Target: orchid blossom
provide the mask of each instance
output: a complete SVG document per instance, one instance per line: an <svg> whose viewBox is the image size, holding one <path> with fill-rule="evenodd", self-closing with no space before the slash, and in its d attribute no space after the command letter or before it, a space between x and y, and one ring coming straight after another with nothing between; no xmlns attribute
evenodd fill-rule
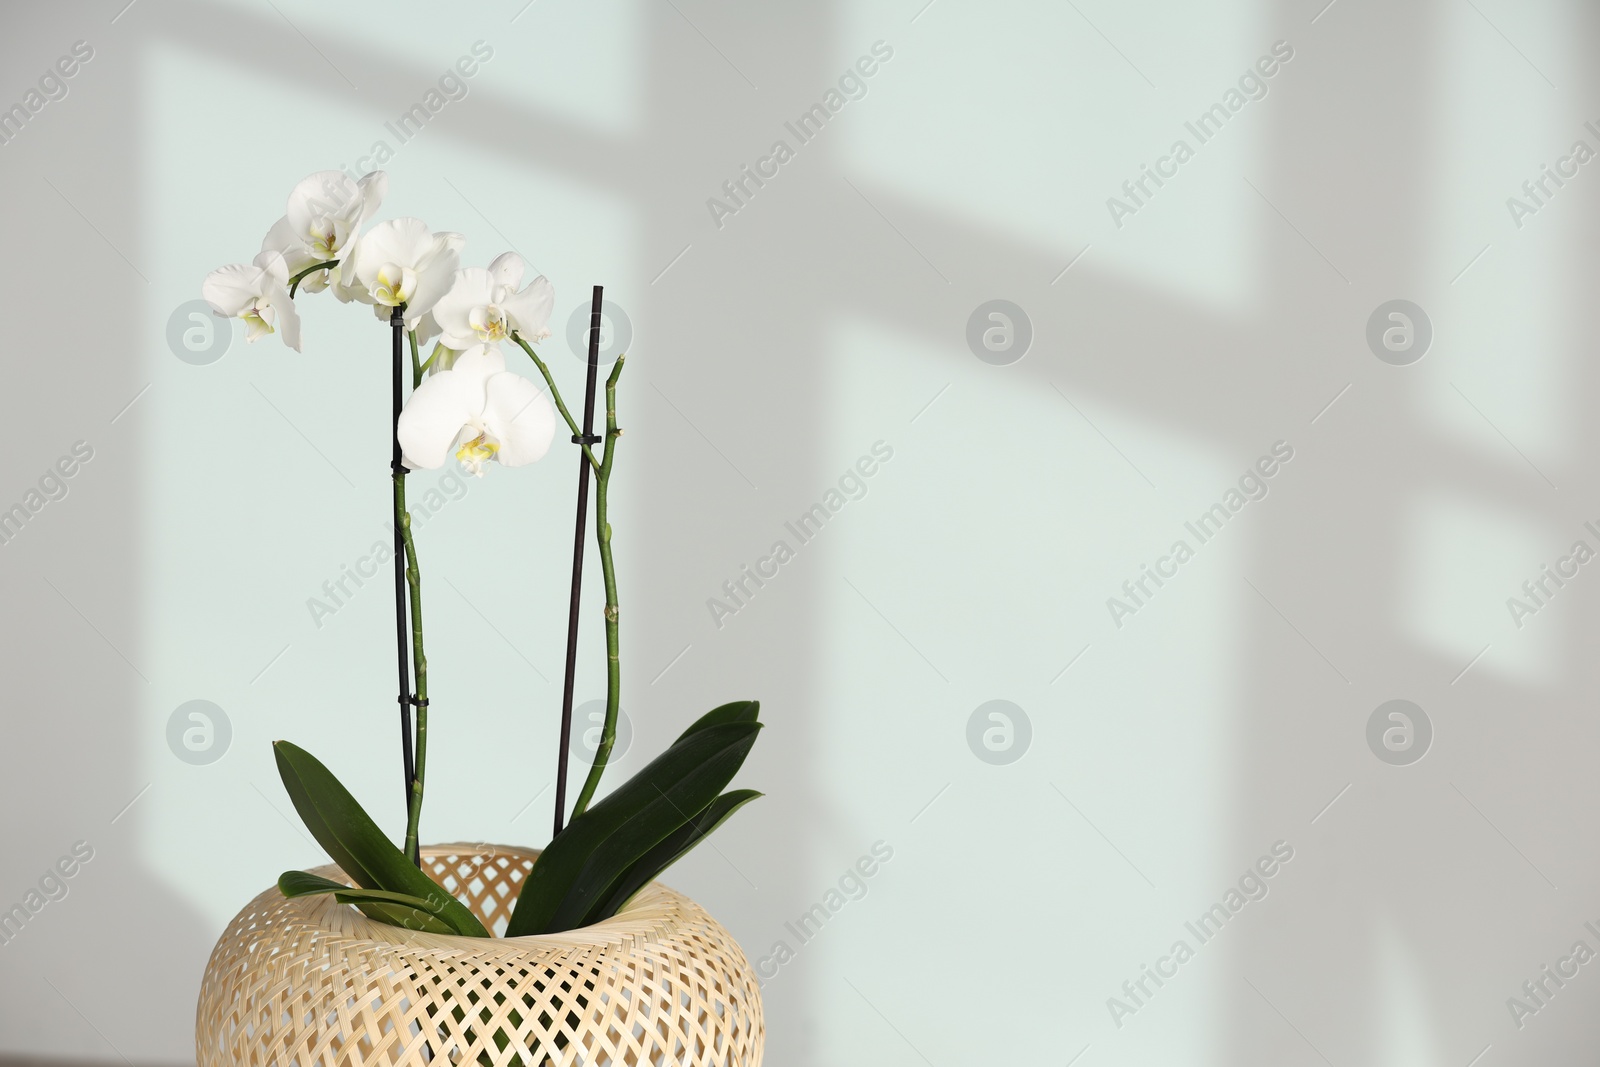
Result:
<svg viewBox="0 0 1600 1067"><path fill-rule="evenodd" d="M406 465L413 469L436 469L444 464L452 451L467 472L481 478L484 464L492 459L506 466L519 466L541 459L548 450L555 432L555 414L546 393L529 379L505 369L504 355L495 346L476 345L457 355L451 369L434 373L413 392L398 421L397 434Z"/></svg>
<svg viewBox="0 0 1600 1067"><path fill-rule="evenodd" d="M357 298L376 304L380 319L388 316L384 308L405 305L404 320L408 329L415 328L420 320L449 289L459 263L459 253L466 241L462 235L451 232L432 233L420 219L406 217L387 221L374 226L357 243L353 258L355 281L363 290Z"/></svg>
<svg viewBox="0 0 1600 1067"><path fill-rule="evenodd" d="M582 495L593 477L595 533L605 594L606 710L599 742L571 811L572 827L585 817L615 747L621 690L620 627L609 508L611 476L619 439L616 388L626 357L618 356L604 384L604 434L590 434L597 383L590 365L582 434L547 364L531 346L550 338L554 292L545 276L522 284L529 267L517 252L505 252L484 268L459 269L463 236L434 231L416 217L371 222L388 186L380 170L356 180L340 171L318 171L297 184L253 263L223 266L206 277L201 292L216 314L244 319L250 342L275 331L298 352L302 335L292 285L372 305L381 323L390 361L383 369L396 418L383 450L392 499L397 679L405 810L403 851L375 831L371 819L313 756L283 741L274 746L280 775L312 834L347 868L367 871L361 890L302 872L285 872L278 884L283 895L362 893L349 901L378 921L475 937L490 933L422 868L421 821L426 788L430 703L424 631L423 572L406 493L410 470L443 468L453 457L466 473L482 478L490 461L515 468L545 457L561 424L583 456ZM678 856L756 794L752 789L721 792L760 729L755 702L740 701L713 709L674 744L681 757L655 761L630 782L628 795L651 796L669 789L673 768L702 778L683 798L701 797L693 809L666 815L660 831L688 842L668 855L625 855L588 832L567 832L566 778L556 786L556 837L547 858L564 847L570 859L543 860L507 919L506 936L542 935L587 926L612 915ZM500 343L511 340L523 349L544 380L508 371ZM420 348L436 339L435 351L423 364ZM405 400L407 347L411 365L409 401ZM569 647L567 686L570 693L575 662ZM575 575L584 567L580 540Z"/></svg>
<svg viewBox="0 0 1600 1067"><path fill-rule="evenodd" d="M496 258L487 269L467 268L458 271L448 292L437 301L432 312L441 332L441 342L447 349L462 350L481 344L494 344L506 339L515 331L532 344L550 336L548 323L554 300L553 287L542 274L518 292L527 265L516 252L507 252Z"/></svg>
<svg viewBox="0 0 1600 1067"><path fill-rule="evenodd" d="M252 342L281 326L283 341L297 352L301 350L300 320L293 301L286 290L290 272L283 256L276 251L266 250L257 255L253 263L228 265L211 272L203 283L201 294L216 313L223 316L241 318L247 326L247 340Z"/></svg>
<svg viewBox="0 0 1600 1067"><path fill-rule="evenodd" d="M292 277L312 266L332 261L342 265L354 250L361 226L375 213L387 190L387 174L376 170L355 181L338 170L318 171L299 182L289 196L285 215L267 233L261 249L281 252ZM310 274L302 283L308 291L317 292L333 284L336 296L348 302L355 294L349 287L348 270L342 275L337 266Z"/></svg>

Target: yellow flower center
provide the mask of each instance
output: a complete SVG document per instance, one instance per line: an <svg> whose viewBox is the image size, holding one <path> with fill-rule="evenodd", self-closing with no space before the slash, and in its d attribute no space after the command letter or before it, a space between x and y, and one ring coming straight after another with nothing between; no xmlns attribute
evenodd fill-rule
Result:
<svg viewBox="0 0 1600 1067"><path fill-rule="evenodd" d="M473 308L469 315L469 323L475 334L483 343L498 343L508 336L507 324L504 312L494 304Z"/></svg>
<svg viewBox="0 0 1600 1067"><path fill-rule="evenodd" d="M499 444L488 440L486 433L481 433L459 447L456 453L456 457L466 471L474 476L481 476L483 465L495 456L499 449Z"/></svg>
<svg viewBox="0 0 1600 1067"><path fill-rule="evenodd" d="M393 263L385 263L377 272L374 298L378 303L388 306L396 306L409 302L415 286L415 276L413 272Z"/></svg>
<svg viewBox="0 0 1600 1067"><path fill-rule="evenodd" d="M274 313L270 306L258 301L255 305L244 312L241 317L247 328L247 340L252 342L264 335L274 333L275 329L273 323Z"/></svg>
<svg viewBox="0 0 1600 1067"><path fill-rule="evenodd" d="M338 245L338 234L336 224L330 220L319 220L311 224L309 233L310 245L326 259L331 257Z"/></svg>

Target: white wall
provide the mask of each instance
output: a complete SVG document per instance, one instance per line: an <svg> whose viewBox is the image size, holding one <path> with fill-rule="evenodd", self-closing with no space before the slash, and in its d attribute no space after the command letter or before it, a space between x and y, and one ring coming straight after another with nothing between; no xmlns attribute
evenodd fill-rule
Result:
<svg viewBox="0 0 1600 1067"><path fill-rule="evenodd" d="M305 354L235 335L221 360L196 366L168 346L168 324L215 265L249 259L297 178L391 148L389 215L414 214L467 235L469 264L514 246L557 285L559 325L599 282L632 319L615 503L632 769L713 703L758 695L769 726L740 781L768 792L668 877L727 922L765 973L770 1063L1462 1064L1565 1063L1593 1047L1600 981L1590 964L1539 1004L1521 989L1582 942L1600 951L1600 871L1587 835L1596 805L1593 641L1600 586L1589 566L1520 619L1506 602L1580 541L1600 550L1590 317L1600 180L1587 165L1516 217L1506 202L1592 130L1594 14L1578 3L965 3L955 0L812 4L502 2L470 5L116 1L11 10L0 40L6 106L80 40L94 55L1 151L9 382L0 397L0 508L18 502L80 440L94 454L0 551L7 699L0 910L18 902L79 841L94 855L0 952L0 1052L168 1064L191 1057L193 1006L208 950L232 914L283 869L319 862L278 786L267 744L286 736L318 751L398 833L390 594L381 578L316 625L306 602L385 534L387 333L360 310L307 298ZM554 770L574 461L565 449L535 469L494 471L421 524L435 727L425 837L543 843ZM1397 298L1424 309L1433 339L1421 361L1393 366L1368 348L1368 318ZM994 366L968 347L969 316L995 298L1021 306L1033 336L1024 359ZM1390 699L1414 701L1432 726L1425 759L1395 766L1368 746L1369 719ZM169 717L197 698L224 709L232 738L221 760L193 766L168 747ZM402 145L387 127L479 40L494 54L415 138ZM1023 708L1031 736L1019 761L988 763L969 744L969 720L992 699ZM784 530L880 441L893 455L805 546ZM786 929L880 841L894 857L805 944ZM892 54L808 144L786 129L877 44ZM1293 857L1205 944L1187 928L1275 846ZM1205 544L1186 528L1275 447L1293 457ZM1277 44L1291 55L1205 144L1187 127ZM797 554L733 616L714 621L707 601L783 538ZM736 213L715 219L707 201L784 139L795 153ZM1194 556L1117 613L1107 603L1181 539ZM596 599L588 612L580 701L602 693ZM1122 992L1182 939L1194 953L1162 985ZM1148 163L1171 175L1114 211L1107 202ZM546 347L573 396L581 370L557 336ZM1194 151L1175 171L1161 161L1180 138Z"/></svg>

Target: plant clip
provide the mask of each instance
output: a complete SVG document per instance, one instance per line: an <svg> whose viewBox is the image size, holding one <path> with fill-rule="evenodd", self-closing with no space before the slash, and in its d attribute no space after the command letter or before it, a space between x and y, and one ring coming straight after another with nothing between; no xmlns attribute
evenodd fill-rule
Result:
<svg viewBox="0 0 1600 1067"><path fill-rule="evenodd" d="M571 439L573 443L589 445L600 443L603 439L600 435L594 434L574 434Z"/></svg>

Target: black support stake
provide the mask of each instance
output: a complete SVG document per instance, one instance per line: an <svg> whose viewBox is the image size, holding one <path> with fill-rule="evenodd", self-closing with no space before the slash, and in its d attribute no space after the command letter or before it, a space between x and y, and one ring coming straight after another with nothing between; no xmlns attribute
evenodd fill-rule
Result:
<svg viewBox="0 0 1600 1067"><path fill-rule="evenodd" d="M559 835L564 825L579 621L581 583L584 557L590 464L587 455L580 453L576 520L568 631L554 815L554 835ZM574 443L593 445L600 440L593 432L594 409L603 303L601 285L593 288L587 363L586 389L581 437L573 437Z"/></svg>

